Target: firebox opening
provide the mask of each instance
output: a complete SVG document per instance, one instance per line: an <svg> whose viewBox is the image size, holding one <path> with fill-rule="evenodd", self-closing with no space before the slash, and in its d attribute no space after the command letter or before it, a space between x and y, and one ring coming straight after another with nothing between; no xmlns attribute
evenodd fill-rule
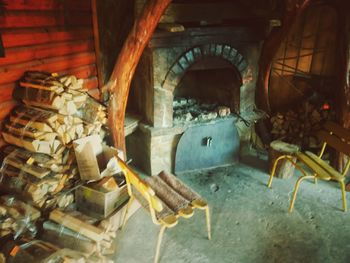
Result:
<svg viewBox="0 0 350 263"><path fill-rule="evenodd" d="M239 113L240 103L240 86L242 85L241 76L234 67L224 60L215 58L208 58L197 63L187 71L179 84L174 91L173 114L173 120L175 124L193 121L206 121L230 115L231 112Z"/></svg>

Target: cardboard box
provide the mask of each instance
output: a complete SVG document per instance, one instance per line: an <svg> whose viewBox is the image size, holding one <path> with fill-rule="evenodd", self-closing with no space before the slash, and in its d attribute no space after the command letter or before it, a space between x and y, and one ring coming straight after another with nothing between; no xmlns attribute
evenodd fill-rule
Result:
<svg viewBox="0 0 350 263"><path fill-rule="evenodd" d="M75 140L73 144L74 149L79 170L80 176L82 180L91 181L101 180L100 179L106 176L110 176L119 172L120 170L117 161L114 157L117 156L123 160L124 160L123 152L112 147L107 146L102 144L101 137L97 135L93 135L81 139Z"/></svg>
<svg viewBox="0 0 350 263"><path fill-rule="evenodd" d="M109 215L122 206L128 201L129 197L126 185L123 186L113 191L103 191L95 189L86 185L78 188L75 193L76 197L77 209L82 212L86 214L100 219L108 217Z"/></svg>

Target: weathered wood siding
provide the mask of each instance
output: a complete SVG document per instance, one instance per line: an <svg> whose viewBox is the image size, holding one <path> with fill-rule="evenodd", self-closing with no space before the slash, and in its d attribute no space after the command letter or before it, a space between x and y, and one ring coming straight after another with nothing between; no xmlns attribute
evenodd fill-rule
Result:
<svg viewBox="0 0 350 263"><path fill-rule="evenodd" d="M91 5L91 0L85 0L63 1L61 0L2 0L5 5L5 10L0 17L0 24L1 34L5 50L5 57L0 58L0 124L15 105L17 101L12 100L12 93L17 81L26 70L42 70L51 72L66 73L73 74L80 78L85 79L85 86L93 96L98 96L98 83L94 45ZM0 138L0 145L4 142Z"/></svg>

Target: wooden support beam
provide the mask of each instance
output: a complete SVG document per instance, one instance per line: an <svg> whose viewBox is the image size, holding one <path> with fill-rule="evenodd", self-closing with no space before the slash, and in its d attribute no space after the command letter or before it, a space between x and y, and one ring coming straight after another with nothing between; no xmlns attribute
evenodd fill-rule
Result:
<svg viewBox="0 0 350 263"><path fill-rule="evenodd" d="M109 123L115 147L125 151L124 121L127 102L131 81L138 63L145 47L150 39L159 21L161 16L166 8L170 4L171 0L149 0L145 5L141 14L136 20L124 44L109 80L102 90L104 92L108 90L110 92L110 96L108 112Z"/></svg>

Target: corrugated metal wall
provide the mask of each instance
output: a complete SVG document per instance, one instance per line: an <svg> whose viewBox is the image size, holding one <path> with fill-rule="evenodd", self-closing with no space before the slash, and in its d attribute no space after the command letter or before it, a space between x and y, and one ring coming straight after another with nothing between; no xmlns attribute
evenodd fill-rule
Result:
<svg viewBox="0 0 350 263"><path fill-rule="evenodd" d="M98 83L94 45L91 0L3 0L5 7L4 13L0 15L0 30L5 50L5 57L0 59L0 124L16 104L12 99L12 93L17 81L26 70L42 70L51 72L66 73L73 74L80 78L85 79L85 86L93 96L98 96ZM0 145L4 142L0 138Z"/></svg>

